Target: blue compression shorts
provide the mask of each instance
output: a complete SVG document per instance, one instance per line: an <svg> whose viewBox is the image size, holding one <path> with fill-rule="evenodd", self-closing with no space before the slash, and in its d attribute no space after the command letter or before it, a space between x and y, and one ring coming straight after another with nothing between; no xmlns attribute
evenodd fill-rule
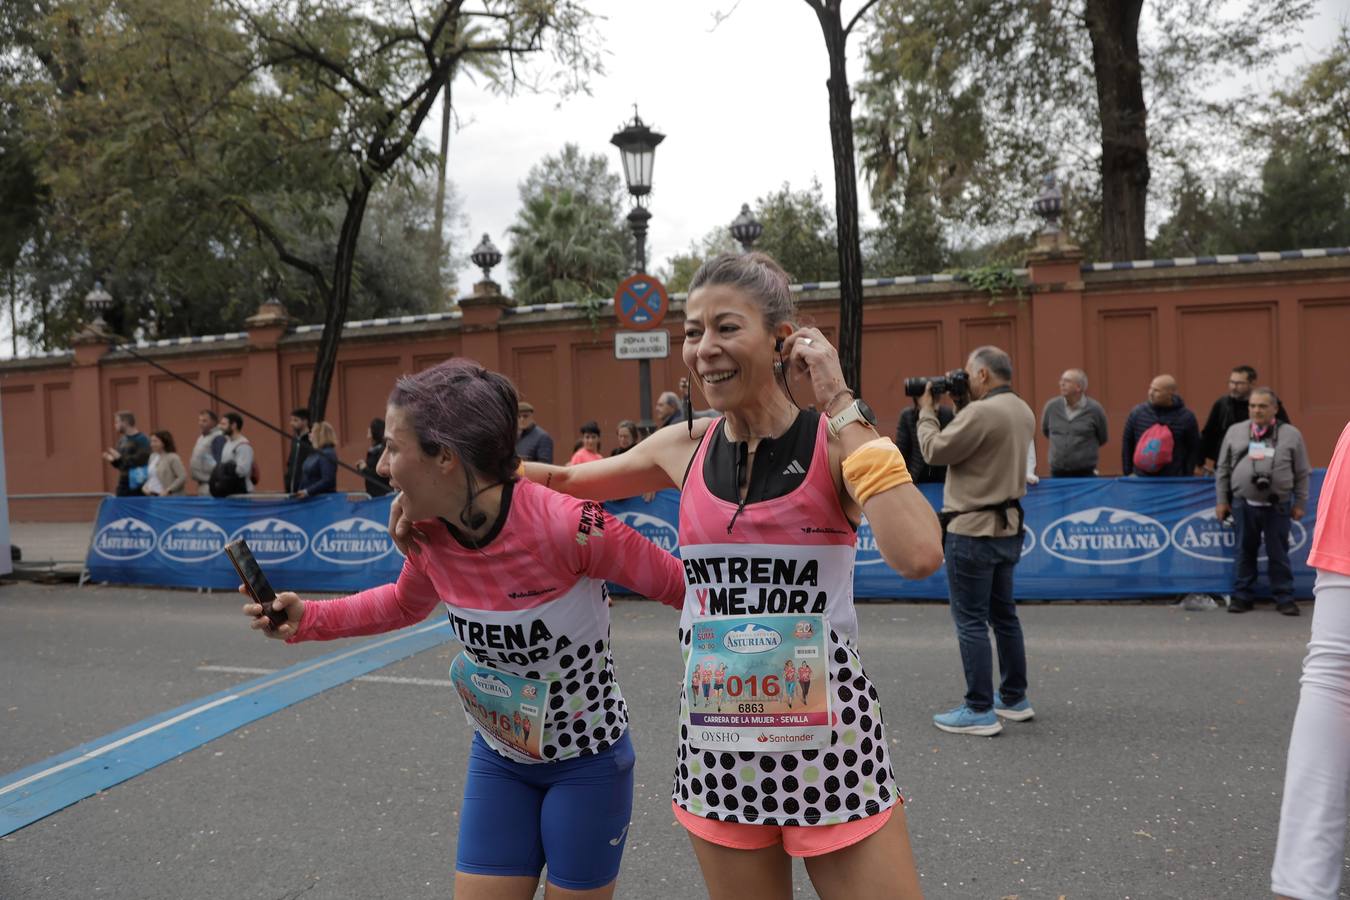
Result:
<svg viewBox="0 0 1350 900"><path fill-rule="evenodd" d="M489 748L476 732L472 742L461 815L456 870L476 875L537 877L547 863L548 881L564 889L579 891L603 887L617 878L632 810L635 754L627 731L617 743L601 753L554 762L527 765L509 760Z"/></svg>

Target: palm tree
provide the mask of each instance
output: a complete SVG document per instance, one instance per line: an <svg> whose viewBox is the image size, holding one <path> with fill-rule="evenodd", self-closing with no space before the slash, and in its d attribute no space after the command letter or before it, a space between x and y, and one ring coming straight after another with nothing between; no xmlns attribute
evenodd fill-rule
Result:
<svg viewBox="0 0 1350 900"><path fill-rule="evenodd" d="M600 208L569 190L544 191L527 201L509 231L513 239L508 255L514 277L511 290L514 298L523 303L584 301L611 295L626 271L623 233Z"/></svg>

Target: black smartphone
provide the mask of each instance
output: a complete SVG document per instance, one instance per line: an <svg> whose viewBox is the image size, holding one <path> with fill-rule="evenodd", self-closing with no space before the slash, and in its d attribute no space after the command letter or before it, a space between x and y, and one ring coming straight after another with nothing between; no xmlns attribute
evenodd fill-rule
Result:
<svg viewBox="0 0 1350 900"><path fill-rule="evenodd" d="M288 618L285 610L275 610L272 606L276 594L244 539L240 539L227 543L224 549L240 578L255 601L261 605L272 628L276 628L286 623Z"/></svg>

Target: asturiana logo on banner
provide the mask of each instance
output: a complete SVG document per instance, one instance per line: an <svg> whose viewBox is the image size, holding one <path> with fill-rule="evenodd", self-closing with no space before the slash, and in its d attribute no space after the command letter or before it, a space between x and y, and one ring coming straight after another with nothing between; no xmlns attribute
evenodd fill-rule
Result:
<svg viewBox="0 0 1350 900"><path fill-rule="evenodd" d="M723 640L724 647L734 652L746 654L767 652L777 648L782 642L781 635L774 629L751 622L740 628L733 629L727 632Z"/></svg>
<svg viewBox="0 0 1350 900"><path fill-rule="evenodd" d="M148 523L133 517L124 517L111 522L98 531L93 540L93 549L98 555L110 560L123 561L140 558L152 552L156 545L156 532Z"/></svg>
<svg viewBox="0 0 1350 900"><path fill-rule="evenodd" d="M664 519L645 513L629 511L616 514L615 517L667 552L675 552L678 548L678 530Z"/></svg>
<svg viewBox="0 0 1350 900"><path fill-rule="evenodd" d="M1023 540L1020 554L1020 558L1023 558L1033 551L1036 546L1036 541L1035 534L1032 528L1024 528L1023 533Z"/></svg>
<svg viewBox="0 0 1350 900"><path fill-rule="evenodd" d="M219 526L203 518L194 517L175 524L162 533L158 545L161 555L179 562L201 562L209 560L222 552L228 540L226 532Z"/></svg>
<svg viewBox="0 0 1350 900"><path fill-rule="evenodd" d="M316 557L340 565L359 565L377 561L390 553L394 546L384 524L360 517L352 517L329 525L315 534L310 547Z"/></svg>
<svg viewBox="0 0 1350 900"><path fill-rule="evenodd" d="M1225 525L1218 520L1212 507L1189 515L1177 523L1171 534L1171 541L1180 552L1197 559L1224 563L1236 560L1237 533L1234 527ZM1291 524L1289 553L1296 551L1303 546L1307 539L1307 531L1299 521ZM1266 558L1264 546L1259 554L1260 558Z"/></svg>
<svg viewBox="0 0 1350 900"><path fill-rule="evenodd" d="M873 531L870 525L864 516L857 531L855 566L860 566L880 564L883 560L877 547Z"/></svg>
<svg viewBox="0 0 1350 900"><path fill-rule="evenodd" d="M1170 541L1167 529L1155 519L1135 512L1109 507L1097 507L1068 515L1054 521L1041 532L1041 542L1046 552L1062 560L1088 565L1121 565L1140 561L1161 554Z"/></svg>
<svg viewBox="0 0 1350 900"><path fill-rule="evenodd" d="M242 538L247 542L256 559L261 563L282 563L296 558L303 554L309 545L309 536L301 527L278 518L269 517L251 522L238 529L231 537L232 541Z"/></svg>

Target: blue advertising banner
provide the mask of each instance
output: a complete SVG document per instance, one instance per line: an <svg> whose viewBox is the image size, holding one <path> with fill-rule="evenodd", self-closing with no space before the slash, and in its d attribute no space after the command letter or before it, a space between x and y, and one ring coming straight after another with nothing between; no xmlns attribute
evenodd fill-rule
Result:
<svg viewBox="0 0 1350 900"><path fill-rule="evenodd" d="M227 542L243 536L276 590L357 591L396 579L404 561L386 532L391 496L366 500L349 500L342 494L331 494L304 500L255 501L244 499L185 498L107 498L101 504L86 563L91 579L104 582L189 587L234 588L239 580L223 548Z"/></svg>
<svg viewBox="0 0 1350 900"><path fill-rule="evenodd" d="M1015 596L1020 599L1115 599L1190 593L1231 593L1234 574L1235 530L1216 520L1213 479L1183 478L1046 479L1031 487L1022 502L1027 518L1022 557L1015 574ZM948 586L944 569L921 581L905 581L882 561L865 520L859 531L854 586L857 597L882 598L946 599ZM646 504L639 497L606 505L618 517L668 549L674 549L678 536L678 492L665 490ZM1325 469L1313 471L1306 519L1292 524L1291 553L1297 597L1311 597L1314 576L1306 561L1313 529L1313 516ZM942 484L926 484L918 486L935 509L941 508Z"/></svg>
<svg viewBox="0 0 1350 900"><path fill-rule="evenodd" d="M92 579L105 582L233 589L239 581L223 549L226 542L244 536L276 589L356 591L397 579L403 560L385 531L391 497L350 501L343 495L327 495L306 500L257 501L202 498L108 498L101 505L86 563ZM1190 593L1230 593L1234 574L1235 531L1214 518L1214 481L1200 478L1048 479L1031 487L1023 502L1027 517L1022 559L1015 573L1015 593L1019 599L1110 599ZM860 529L854 583L857 597L945 599L948 594L944 570L921 581L906 581L882 562L865 521ZM669 552L678 553L678 491L659 491L649 503L637 497L606 504L611 513ZM1297 597L1311 597L1313 574L1306 562L1324 470L1313 471L1309 515L1292 527L1291 550ZM941 506L941 485L921 485L921 489L935 509Z"/></svg>

